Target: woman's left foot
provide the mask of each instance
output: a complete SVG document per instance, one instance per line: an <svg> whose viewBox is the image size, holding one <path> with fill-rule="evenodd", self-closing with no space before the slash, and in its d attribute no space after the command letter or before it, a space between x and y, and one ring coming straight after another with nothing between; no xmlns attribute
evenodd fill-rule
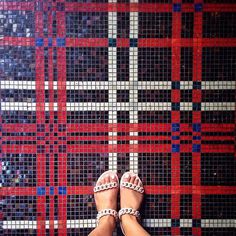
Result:
<svg viewBox="0 0 236 236"><path fill-rule="evenodd" d="M95 201L98 212L99 212L105 209L117 210L117 197L119 189L119 181L117 175L114 171L105 171L99 178L94 189L94 193ZM115 225L115 217L110 214L106 215L105 215L99 219L99 223L105 221L110 221L114 223Z"/></svg>

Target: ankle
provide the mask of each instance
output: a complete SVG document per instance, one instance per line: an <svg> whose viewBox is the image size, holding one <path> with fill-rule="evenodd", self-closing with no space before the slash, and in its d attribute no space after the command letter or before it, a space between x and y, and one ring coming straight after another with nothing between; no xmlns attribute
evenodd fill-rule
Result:
<svg viewBox="0 0 236 236"><path fill-rule="evenodd" d="M99 226L108 227L110 229L114 229L116 225L116 221L114 217L110 215L106 215L106 216L101 217L99 221L99 225L98 223Z"/></svg>
<svg viewBox="0 0 236 236"><path fill-rule="evenodd" d="M124 229L124 230L132 224L139 221L137 219L134 215L126 214L124 215L122 215L120 219L122 225Z"/></svg>

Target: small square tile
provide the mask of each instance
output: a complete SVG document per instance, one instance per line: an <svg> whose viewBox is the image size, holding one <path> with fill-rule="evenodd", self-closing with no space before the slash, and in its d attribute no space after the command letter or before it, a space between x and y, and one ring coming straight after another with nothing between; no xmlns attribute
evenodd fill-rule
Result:
<svg viewBox="0 0 236 236"><path fill-rule="evenodd" d="M180 152L180 145L178 144L172 144L172 152L176 153L174 152Z"/></svg>
<svg viewBox="0 0 236 236"><path fill-rule="evenodd" d="M38 196L42 196L46 194L46 190L45 187L37 187L37 194Z"/></svg>
<svg viewBox="0 0 236 236"><path fill-rule="evenodd" d="M193 89L201 89L201 82L199 81L194 81L193 84Z"/></svg>
<svg viewBox="0 0 236 236"><path fill-rule="evenodd" d="M172 84L172 89L180 89L180 82L178 81L173 81Z"/></svg>
<svg viewBox="0 0 236 236"><path fill-rule="evenodd" d="M181 12L181 4L177 3L175 4L173 4L173 11L176 12Z"/></svg>
<svg viewBox="0 0 236 236"><path fill-rule="evenodd" d="M49 189L50 192L50 195L54 195L54 187L50 187L50 191Z"/></svg>
<svg viewBox="0 0 236 236"><path fill-rule="evenodd" d="M172 131L175 132L176 132L180 131L180 124L178 123L173 123L172 126Z"/></svg>
<svg viewBox="0 0 236 236"><path fill-rule="evenodd" d="M201 219L193 219L192 222L193 227L201 227Z"/></svg>
<svg viewBox="0 0 236 236"><path fill-rule="evenodd" d="M48 38L48 45L50 48L53 44L53 42L52 38Z"/></svg>
<svg viewBox="0 0 236 236"><path fill-rule="evenodd" d="M172 227L180 227L180 220L178 219L172 219L171 222Z"/></svg>
<svg viewBox="0 0 236 236"><path fill-rule="evenodd" d="M63 3L59 3L61 2L57 3L57 8L56 6L57 10L58 11L64 11L65 9L65 4Z"/></svg>
<svg viewBox="0 0 236 236"><path fill-rule="evenodd" d="M196 111L201 111L201 103L193 103L193 110Z"/></svg>
<svg viewBox="0 0 236 236"><path fill-rule="evenodd" d="M200 152L201 150L201 145L199 144L193 144L192 149L193 152Z"/></svg>
<svg viewBox="0 0 236 236"><path fill-rule="evenodd" d="M65 45L65 38L57 38L56 40L58 48L59 47L64 47Z"/></svg>
<svg viewBox="0 0 236 236"><path fill-rule="evenodd" d="M35 42L36 46L44 46L44 39L42 38L36 38L36 41Z"/></svg>
<svg viewBox="0 0 236 236"><path fill-rule="evenodd" d="M110 38L109 39L109 47L116 47L116 39Z"/></svg>
<svg viewBox="0 0 236 236"><path fill-rule="evenodd" d="M130 39L130 47L137 47L138 45L138 39L134 38L132 39Z"/></svg>
<svg viewBox="0 0 236 236"><path fill-rule="evenodd" d="M201 124L198 124L196 123L192 125L193 131L196 132L200 132L201 130Z"/></svg>
<svg viewBox="0 0 236 236"><path fill-rule="evenodd" d="M179 140L181 138L178 136L172 136L172 140Z"/></svg>
<svg viewBox="0 0 236 236"><path fill-rule="evenodd" d="M66 195L67 193L67 188L64 186L60 186L59 185L58 190L59 195Z"/></svg>
<svg viewBox="0 0 236 236"><path fill-rule="evenodd" d="M172 110L176 111L180 110L180 103L172 103Z"/></svg>
<svg viewBox="0 0 236 236"><path fill-rule="evenodd" d="M194 5L195 11L197 12L201 12L203 7L202 4L203 3L198 3Z"/></svg>

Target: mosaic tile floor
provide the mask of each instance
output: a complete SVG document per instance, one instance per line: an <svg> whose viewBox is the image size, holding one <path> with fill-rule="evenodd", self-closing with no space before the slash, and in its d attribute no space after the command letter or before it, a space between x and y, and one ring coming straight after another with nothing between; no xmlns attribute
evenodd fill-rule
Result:
<svg viewBox="0 0 236 236"><path fill-rule="evenodd" d="M0 235L87 235L95 225L96 210L91 189L100 173L108 169L117 170L120 175L127 170L138 172L144 183L146 192L145 207L142 211L144 225L152 235L194 235L217 236L234 235L236 228L236 170L235 147L236 31L236 0L72 0L44 1L24 0L20 1L2 0L0 4L0 70L1 100L0 132L1 158L1 190ZM119 228L113 235L121 235Z"/></svg>

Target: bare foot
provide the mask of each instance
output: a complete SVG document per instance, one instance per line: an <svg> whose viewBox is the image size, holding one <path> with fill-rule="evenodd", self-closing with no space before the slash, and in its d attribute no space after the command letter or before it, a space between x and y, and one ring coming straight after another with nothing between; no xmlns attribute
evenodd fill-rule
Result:
<svg viewBox="0 0 236 236"><path fill-rule="evenodd" d="M140 193L132 189L126 188L122 186L121 185L120 192L120 199L121 208L132 208L136 210L140 210L139 209L143 200L143 194ZM127 172L124 174L123 181L126 182L127 182L143 187L142 183L137 176L137 175L131 172Z"/></svg>
<svg viewBox="0 0 236 236"><path fill-rule="evenodd" d="M116 210L117 208L117 197L119 189L117 187L115 188L108 189L94 193L95 200L96 206L98 211L105 209L111 209ZM118 187L118 185L118 180L116 176L116 173L111 171L107 171L103 176L103 177L99 179L96 185L97 186L99 186L103 184L107 184L111 182L116 182ZM99 220L99 224L109 221L113 224L115 225L115 219L113 216L107 215L108 216L104 216Z"/></svg>
<svg viewBox="0 0 236 236"><path fill-rule="evenodd" d="M140 207L143 200L143 194L139 192L132 189L121 186L120 189L120 199L121 208L131 208L135 210L139 210ZM126 236L129 231L129 235L134 235L134 231L135 231L135 235L146 235L139 232L143 232L143 229L140 229L140 224L139 226L138 220L134 215L126 214L125 214L121 216L120 221L121 219L122 230ZM126 182L134 184L140 187L144 187L141 181L136 174L135 174L131 172L127 172L123 175L122 180L122 182ZM135 229L136 230L132 231L134 227Z"/></svg>

